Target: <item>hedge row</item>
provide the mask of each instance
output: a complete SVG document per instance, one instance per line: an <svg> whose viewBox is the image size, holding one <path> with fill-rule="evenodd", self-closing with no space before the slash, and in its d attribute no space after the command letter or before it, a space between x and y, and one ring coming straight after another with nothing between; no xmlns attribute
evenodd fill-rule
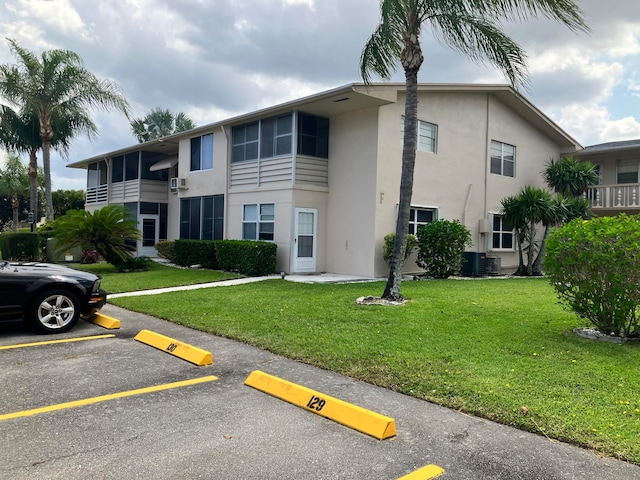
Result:
<svg viewBox="0 0 640 480"><path fill-rule="evenodd" d="M274 273L276 269L276 254L277 246L273 243L259 241L237 240L176 240L175 242L169 241L159 242L156 247L160 254L174 263L183 266L200 265L205 268L216 269L235 272L245 275L252 276L268 275Z"/></svg>
<svg viewBox="0 0 640 480"><path fill-rule="evenodd" d="M15 233L5 232L0 235L0 250L1 258L5 260L22 261L35 261L40 258L41 244L41 237L38 233L24 232L19 232Z"/></svg>

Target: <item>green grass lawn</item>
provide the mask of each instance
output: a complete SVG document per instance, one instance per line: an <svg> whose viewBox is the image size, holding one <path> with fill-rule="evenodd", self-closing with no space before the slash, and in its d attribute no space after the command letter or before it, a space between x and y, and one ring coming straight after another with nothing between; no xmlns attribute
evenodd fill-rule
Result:
<svg viewBox="0 0 640 480"><path fill-rule="evenodd" d="M382 282L338 285L300 284L276 279L247 285L172 293L154 296L113 299L114 304L244 342L333 371L452 408L599 451L640 465L640 344L612 344L575 337L571 329L585 324L558 305L554 292L546 279L509 279L424 281L403 283L403 295L413 300L403 306L362 306L355 303L357 297L382 293Z"/></svg>
<svg viewBox="0 0 640 480"><path fill-rule="evenodd" d="M102 287L109 293L117 293L195 284L213 282L241 277L233 273L202 269L181 269L167 266L154 262L150 262L148 271L125 273L118 273L112 265L106 263L90 264L79 264L71 265L75 268L93 272L102 276Z"/></svg>

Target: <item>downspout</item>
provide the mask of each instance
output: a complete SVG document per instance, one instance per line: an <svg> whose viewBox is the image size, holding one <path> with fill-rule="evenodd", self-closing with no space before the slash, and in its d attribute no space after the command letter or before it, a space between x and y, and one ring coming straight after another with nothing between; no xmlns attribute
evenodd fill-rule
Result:
<svg viewBox="0 0 640 480"><path fill-rule="evenodd" d="M224 208L223 231L223 239L227 239L228 216L229 200L229 189L231 174L231 150L229 140L229 136L224 125L220 126L225 140L226 150L225 160L226 166L226 177L224 195Z"/></svg>
<svg viewBox="0 0 640 480"><path fill-rule="evenodd" d="M483 219L488 218L488 178L490 167L490 145L489 132L490 110L490 98L488 92L486 95L486 107L485 130L485 161L484 184L483 215ZM480 232L478 228L478 241L479 251L484 251L488 250L488 244L486 241L485 234ZM487 243L483 246L483 240Z"/></svg>
<svg viewBox="0 0 640 480"><path fill-rule="evenodd" d="M296 184L297 145L298 131L298 124L297 120L298 116L298 111L294 110L292 114L292 169L291 173L292 177L291 179L292 189L291 188L292 201L290 237L289 264L289 272L294 272L294 257L296 249L295 222L296 222L295 213L295 200L294 202L295 193L294 188Z"/></svg>

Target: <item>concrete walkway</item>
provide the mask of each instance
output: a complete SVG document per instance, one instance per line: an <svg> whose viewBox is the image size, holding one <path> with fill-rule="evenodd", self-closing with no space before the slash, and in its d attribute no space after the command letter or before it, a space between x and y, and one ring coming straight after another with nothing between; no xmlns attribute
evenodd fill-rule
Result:
<svg viewBox="0 0 640 480"><path fill-rule="evenodd" d="M109 299L135 296L152 295L176 291L182 291L209 288L231 286L252 283L272 279L278 279L282 278L280 275L269 275L271 276L251 277L245 277L236 279L183 286L161 288L148 290L111 294L107 295ZM333 274L316 274L312 275L286 275L284 279L288 281L303 283L340 283L363 282L376 281L376 279L367 278L347 275Z"/></svg>

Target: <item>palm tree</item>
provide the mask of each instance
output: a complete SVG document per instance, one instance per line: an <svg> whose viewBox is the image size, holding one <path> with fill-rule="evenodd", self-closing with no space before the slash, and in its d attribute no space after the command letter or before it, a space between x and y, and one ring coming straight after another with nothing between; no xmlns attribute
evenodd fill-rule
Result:
<svg viewBox="0 0 640 480"><path fill-rule="evenodd" d="M33 53L19 46L15 41L10 39L9 43L10 49L18 61L17 65L0 65L0 96L4 97L10 104L19 109L21 115L33 115L37 117L42 148L45 179L46 218L53 220L53 212L51 194L50 151L55 134L55 118L67 120L69 129L75 131L95 132L96 128L88 111L88 107L114 108L122 111L128 116L128 103L114 82L99 79L85 68L81 57L72 51L55 49L43 52L40 59Z"/></svg>
<svg viewBox="0 0 640 480"><path fill-rule="evenodd" d="M195 124L183 111L176 114L166 109L157 108L152 110L143 118L133 119L130 123L134 135L141 144L148 141L195 128Z"/></svg>
<svg viewBox="0 0 640 480"><path fill-rule="evenodd" d="M38 202L38 191L44 187L44 176L42 170L37 164L37 153L43 145L39 133L39 123L36 115L19 115L8 106L0 105L0 144L5 146L8 150L29 154L29 166L28 170L30 181L30 209L35 219L39 218L40 202ZM72 138L79 133L79 129L74 129L73 125L82 124L81 120L71 120L54 115L52 121L54 134L50 145L64 158L68 156L68 152ZM84 131L91 137L95 132L95 126L87 125Z"/></svg>
<svg viewBox="0 0 640 480"><path fill-rule="evenodd" d="M12 229L14 232L18 231L20 207L21 200L27 196L29 192L29 178L27 168L21 161L19 157L15 155L9 155L5 168L0 170L0 195L8 197L10 202L13 213L13 220Z"/></svg>
<svg viewBox="0 0 640 480"><path fill-rule="evenodd" d="M557 160L551 159L543 172L546 183L557 193L569 197L581 197L591 186L599 184L599 175L596 169L590 162L581 160L572 156L568 156Z"/></svg>
<svg viewBox="0 0 640 480"><path fill-rule="evenodd" d="M557 223L561 217L558 206L547 190L530 186L526 186L516 195L502 200L503 218L514 227L518 241L519 261L519 267L514 275L525 275L529 276L540 273L534 271L534 261L543 243L536 240L537 232L537 226L541 224L547 226ZM523 252L526 252L527 258L526 265L524 265ZM545 239L547 234L545 230Z"/></svg>
<svg viewBox="0 0 640 480"><path fill-rule="evenodd" d="M51 236L56 239L57 249L65 249L79 246L86 250L95 250L103 257L105 261L117 267L122 265L132 258L135 247L130 240L140 240L141 234L137 227L137 222L127 207L120 205L109 205L93 212L89 212L85 210L71 210L54 221Z"/></svg>
<svg viewBox="0 0 640 480"><path fill-rule="evenodd" d="M400 287L413 185L417 131L417 76L424 60L419 39L423 27L430 26L434 35L445 44L477 61L486 61L496 66L505 73L514 86L526 82L526 65L524 52L515 42L502 32L494 18L519 18L524 19L541 15L557 20L574 30L587 30L580 11L573 0L380 0L381 19L380 23L364 47L360 61L361 76L366 83L370 83L372 74L388 80L399 63L404 70L406 90L401 182L394 249L389 275L383 297L397 300L402 299Z"/></svg>

